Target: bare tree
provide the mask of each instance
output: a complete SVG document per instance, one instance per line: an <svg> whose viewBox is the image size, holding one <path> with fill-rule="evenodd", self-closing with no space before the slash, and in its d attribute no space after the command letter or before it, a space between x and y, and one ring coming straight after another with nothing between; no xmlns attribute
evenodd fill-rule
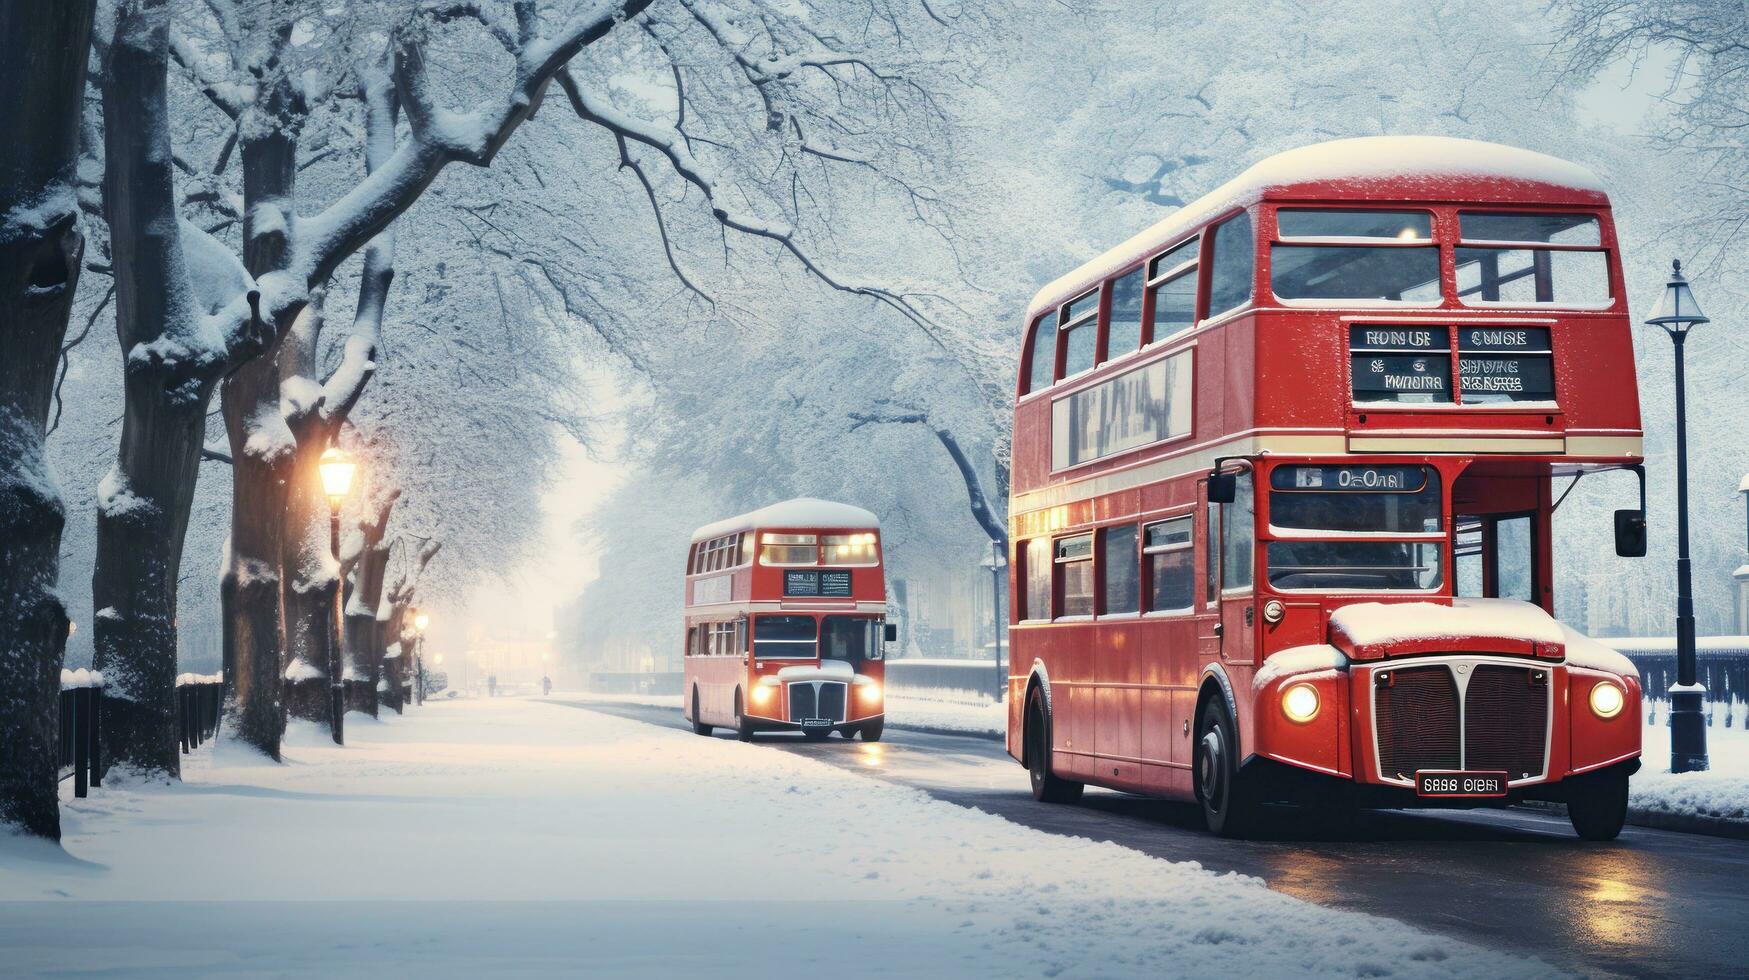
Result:
<svg viewBox="0 0 1749 980"><path fill-rule="evenodd" d="M342 261L384 230L451 161L486 167L520 124L533 113L551 79L574 55L647 6L649 0L583 3L536 18L532 5L518 3L509 76L497 93L466 112L449 108L430 80L426 36L440 9L423 5L393 22L388 53L411 133L377 169L314 215L295 213L297 99L312 102L307 75L278 77L270 60L254 61L257 45L271 52L295 22L290 12L268 4L250 32L239 8L212 3L238 45L228 66L242 84L202 79L210 97L234 103L247 185L242 262L212 236L177 216L165 80L173 46L187 67L206 67L208 54L188 54L172 35L168 0L124 0L118 5L115 38L104 68L106 204L116 257L118 328L128 365L129 402L119 463L101 494L94 600L98 607L97 666L119 679L110 758L147 770L175 775L178 765L170 733L175 665L175 584L208 398L220 380L239 371L231 431L237 484L261 488L274 507L249 523L245 541L233 534L229 594L252 609L244 627L227 627L227 666L234 677L262 677L277 666L277 591L284 484L273 480L271 463L296 448L278 412L278 377L271 359L256 360L291 330L316 289L326 284ZM258 697L271 687L238 685L237 697ZM244 735L266 742L263 723Z"/></svg>
<svg viewBox="0 0 1749 980"><path fill-rule="evenodd" d="M386 537L387 527L401 493L398 488L388 488L370 495L358 520L342 546L341 563L351 583L345 609L344 630L344 649L346 664L343 680L347 710L361 711L375 717L378 712L377 684L382 674L384 644L378 616L392 544Z"/></svg>
<svg viewBox="0 0 1749 980"><path fill-rule="evenodd" d="M1695 221L1710 227L1714 253L1724 256L1749 224L1749 6L1717 0L1558 0L1553 6L1564 18L1559 53L1564 71L1587 79L1623 59L1640 69L1651 54L1673 55L1662 97L1669 114L1665 122L1654 123L1652 138L1664 148L1691 151L1704 161L1695 191L1705 204L1690 209Z"/></svg>
<svg viewBox="0 0 1749 980"><path fill-rule="evenodd" d="M68 615L55 591L65 509L44 453L43 441L84 250L75 183L87 57L94 13L94 0L53 4L0 3L0 132L10 135L0 143L0 344L6 352L0 358L0 825L58 840L60 833L56 772L59 677L68 629Z"/></svg>

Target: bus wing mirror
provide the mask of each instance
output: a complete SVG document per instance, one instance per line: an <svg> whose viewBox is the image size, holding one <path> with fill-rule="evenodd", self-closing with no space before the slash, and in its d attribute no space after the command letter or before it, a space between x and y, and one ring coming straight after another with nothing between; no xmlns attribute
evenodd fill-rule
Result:
<svg viewBox="0 0 1749 980"><path fill-rule="evenodd" d="M1647 552L1647 523L1644 510L1616 510L1614 515L1615 549L1618 556L1625 557L1644 557Z"/></svg>
<svg viewBox="0 0 1749 980"><path fill-rule="evenodd" d="M883 625L883 641L887 643L893 643L898 641L898 628L896 623L887 623Z"/></svg>
<svg viewBox="0 0 1749 980"><path fill-rule="evenodd" d="M1236 496L1237 476L1232 473L1221 473L1217 472L1210 475L1208 483L1208 500L1212 503L1229 504L1234 502Z"/></svg>

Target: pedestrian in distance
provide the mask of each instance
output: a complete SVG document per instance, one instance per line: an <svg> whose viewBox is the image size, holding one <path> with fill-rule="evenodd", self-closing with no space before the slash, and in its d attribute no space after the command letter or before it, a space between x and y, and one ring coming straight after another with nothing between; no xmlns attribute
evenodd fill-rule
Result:
<svg viewBox="0 0 1749 980"><path fill-rule="evenodd" d="M543 675L542 680L541 680L543 696L547 696L550 695L552 685L550 677Z"/></svg>

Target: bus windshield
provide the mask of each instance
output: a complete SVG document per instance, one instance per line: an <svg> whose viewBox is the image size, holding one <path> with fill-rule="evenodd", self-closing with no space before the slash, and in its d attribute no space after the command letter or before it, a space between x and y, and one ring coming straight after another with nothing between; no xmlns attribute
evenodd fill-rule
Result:
<svg viewBox="0 0 1749 980"><path fill-rule="evenodd" d="M823 660L827 659L843 661L860 671L863 660L880 658L881 621L877 619L836 615L823 618L820 633L820 655Z"/></svg>
<svg viewBox="0 0 1749 980"><path fill-rule="evenodd" d="M758 616L754 621L754 657L761 659L812 659L816 657L816 620L810 616L786 615Z"/></svg>
<svg viewBox="0 0 1749 980"><path fill-rule="evenodd" d="M1442 496L1438 474L1430 466L1281 466L1273 470L1270 481L1269 521L1271 534L1294 539L1270 541L1266 549L1269 585L1280 590L1431 591L1442 585L1443 540L1379 541L1392 535L1428 535L1442 532Z"/></svg>

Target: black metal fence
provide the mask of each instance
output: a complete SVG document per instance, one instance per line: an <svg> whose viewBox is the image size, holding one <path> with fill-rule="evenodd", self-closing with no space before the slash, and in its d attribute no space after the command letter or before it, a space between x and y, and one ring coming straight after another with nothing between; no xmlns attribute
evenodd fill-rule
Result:
<svg viewBox="0 0 1749 980"><path fill-rule="evenodd" d="M89 786L101 786L102 768L100 754L99 726L102 712L103 682L101 675L91 671L63 671L60 695L59 714L58 766L60 779L73 778L75 798L86 798Z"/></svg>
<svg viewBox="0 0 1749 980"><path fill-rule="evenodd" d="M181 750L185 755L216 735L221 715L223 686L221 674L205 675L184 674L178 677L176 686L178 715L178 729Z"/></svg>
<svg viewBox="0 0 1749 980"><path fill-rule="evenodd" d="M1708 725L1733 726L1736 705L1744 702L1749 691L1749 637L1739 636L1697 637L1696 663L1697 681L1706 689ZM1601 638L1601 642L1617 650L1633 662L1639 671L1643 693L1650 705L1645 716L1648 724L1667 722L1670 686L1676 682L1676 659L1674 638Z"/></svg>

